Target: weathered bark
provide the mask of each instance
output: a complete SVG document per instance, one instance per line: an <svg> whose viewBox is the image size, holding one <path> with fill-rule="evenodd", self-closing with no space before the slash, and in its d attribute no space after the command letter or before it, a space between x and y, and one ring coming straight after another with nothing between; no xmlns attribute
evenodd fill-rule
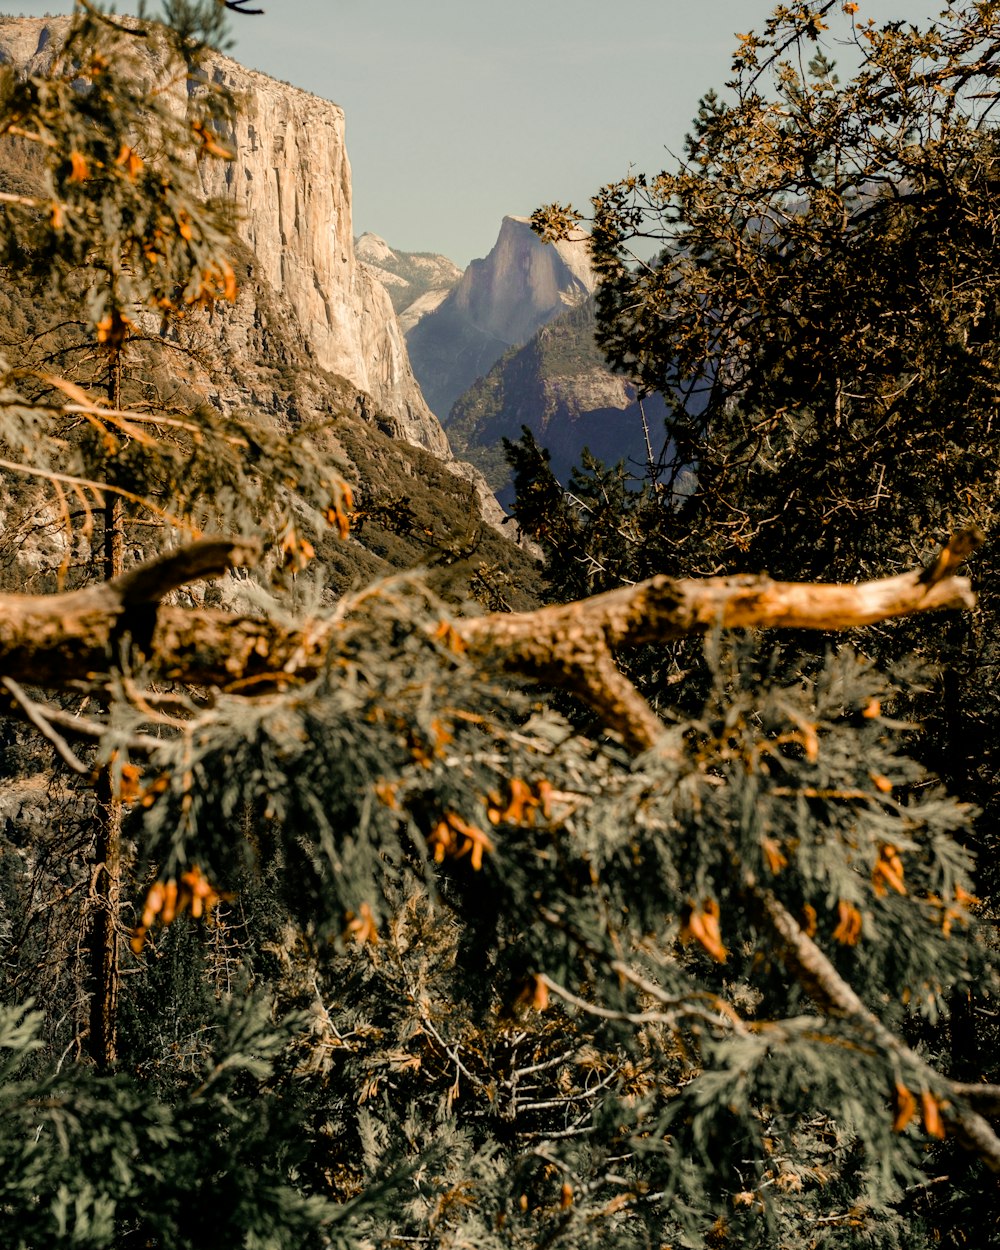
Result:
<svg viewBox="0 0 1000 1250"><path fill-rule="evenodd" d="M117 1060L117 1028L120 985L120 922L122 834L122 805L114 789L111 767L107 764L98 773L95 788L95 840L91 887L89 1018L88 1052L98 1067L105 1071L113 1068Z"/></svg>
<svg viewBox="0 0 1000 1250"><path fill-rule="evenodd" d="M968 579L953 572L979 540L967 533L952 540L931 568L855 585L774 582L767 578L653 579L577 602L516 614L495 614L452 622L455 635L472 652L492 655L509 670L540 677L577 691L607 715L609 725L638 746L655 738L660 723L613 664L612 654L621 647L669 639L715 627L842 630L924 611L973 608L976 601ZM105 675L118 664L120 643L128 635L157 677L222 688L253 689L311 678L323 669L331 643L331 629L320 619L296 628L258 617L234 616L218 610L169 608L159 602L173 588L253 562L259 550L254 543L204 540L154 560L99 586L52 596L0 595L0 674L15 674L18 681L54 688Z"/></svg>
<svg viewBox="0 0 1000 1250"><path fill-rule="evenodd" d="M89 1018L88 1050L97 1067L106 1071L113 1068L117 1059L117 1030L120 987L120 903L121 899L123 806L116 792L110 763L100 768L95 787L95 833L91 891ZM103 572L106 583L123 575L125 542L123 502L119 496L109 495L104 504ZM109 360L108 404L116 412L121 406L123 363L120 348L112 348Z"/></svg>

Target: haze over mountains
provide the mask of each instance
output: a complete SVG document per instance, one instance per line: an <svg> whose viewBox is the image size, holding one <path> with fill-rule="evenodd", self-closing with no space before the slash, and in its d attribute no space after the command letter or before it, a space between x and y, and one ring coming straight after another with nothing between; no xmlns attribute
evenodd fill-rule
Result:
<svg viewBox="0 0 1000 1250"><path fill-rule="evenodd" d="M526 425L551 452L553 467L558 477L566 478L586 445L600 459L613 463L623 458L644 466L649 452L636 390L627 380L609 371L594 341L593 293L596 285L582 230L566 243L544 245L532 231L526 217L504 217L496 244L485 259L473 261L464 274L443 257L402 253L374 234L363 235L356 243L357 258L388 288L404 332L413 370L426 399L445 427L454 450L482 470L505 506L511 504L510 476L502 446L503 438L517 439ZM643 406L655 453L660 452L656 434L662 429L663 403L654 396Z"/></svg>
<svg viewBox="0 0 1000 1250"><path fill-rule="evenodd" d="M200 166L206 195L228 198L239 209L239 297L234 306L218 308L205 332L212 347L210 369L190 367L183 382L224 410L249 405L280 420L330 421L362 487L367 479L370 494L411 497L410 479L433 480L458 498L473 490L476 507L495 526L503 520L490 489L510 503L509 476L501 445L527 425L552 450L555 472L564 478L586 444L601 458L644 460L646 452L634 389L606 369L593 341L592 296L596 285L582 232L555 246L541 243L524 217L504 216L494 248L463 271L444 255L403 253L373 233L353 238L351 169L346 150L344 112L336 105L214 54L209 73L238 92L244 103L225 142L240 155L233 162L205 161ZM0 60L27 72L44 71L65 33L69 18L21 19L0 19ZM448 471L443 477L416 469L410 447L430 454ZM31 176L8 160L0 180ZM149 74L164 74L150 43ZM456 462L445 429L465 462Z"/></svg>

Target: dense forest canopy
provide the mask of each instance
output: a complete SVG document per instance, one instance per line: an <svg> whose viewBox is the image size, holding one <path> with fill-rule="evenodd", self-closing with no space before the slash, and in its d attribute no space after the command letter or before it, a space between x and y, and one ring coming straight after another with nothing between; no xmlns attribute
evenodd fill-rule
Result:
<svg viewBox="0 0 1000 1250"><path fill-rule="evenodd" d="M592 460L561 484L530 437L511 449L519 525L544 548L547 602L517 612L485 565L447 604L418 569L335 593L323 585L323 551L358 543L357 489L322 428L225 416L203 400L170 407L135 380L237 291L231 221L199 192L198 161L225 160L232 102L200 69L231 2L172 0L155 26L121 21L85 0L46 72L0 78L0 263L51 326L11 333L0 405L4 515L19 518L38 594L0 594L5 781L0 801L0 1232L12 1247L385 1247L956 1246L989 1244L997 1229L996 843L998 710L991 544L973 558L979 601L962 569L992 529L996 502L996 265L992 111L1000 45L1000 3L959 3L925 28L867 23L858 4L794 2L740 42L726 94L706 96L680 170L608 186L592 202L600 342L613 365L668 400L668 423L641 485ZM862 68L842 84L820 43L834 27L859 44ZM536 215L550 234L580 219L557 206ZM657 262L634 261L636 237L663 244Z"/></svg>

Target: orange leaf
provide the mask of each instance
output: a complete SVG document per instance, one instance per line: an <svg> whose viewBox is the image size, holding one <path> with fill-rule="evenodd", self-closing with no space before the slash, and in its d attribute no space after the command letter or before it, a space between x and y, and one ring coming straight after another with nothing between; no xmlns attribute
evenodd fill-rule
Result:
<svg viewBox="0 0 1000 1250"><path fill-rule="evenodd" d="M131 324L127 316L116 309L102 317L97 324L97 338L99 343L114 349L120 348L129 335Z"/></svg>
<svg viewBox="0 0 1000 1250"><path fill-rule="evenodd" d="M540 976L533 976L524 986L517 998L517 1003L540 1012L545 1011L549 1004L549 992L545 982Z"/></svg>
<svg viewBox="0 0 1000 1250"><path fill-rule="evenodd" d="M463 654L467 647L464 640L455 628L453 624L447 621L441 621L431 636L436 641L443 642L454 654Z"/></svg>
<svg viewBox="0 0 1000 1250"><path fill-rule="evenodd" d="M443 820L439 821L427 839L428 845L433 851L435 862L442 863L446 855L456 858L469 855L471 867L476 871L481 870L484 852L494 852L494 847L486 833L466 821L456 813L448 812Z"/></svg>
<svg viewBox="0 0 1000 1250"><path fill-rule="evenodd" d="M717 962L725 962L729 954L721 941L720 918L720 910L718 902L709 898L701 909L692 903L686 922L682 926L680 935L682 942L697 941Z"/></svg>
<svg viewBox="0 0 1000 1250"><path fill-rule="evenodd" d="M141 916L141 924L132 932L131 947L136 954L141 953L150 928L155 923L166 927L179 915L190 909L192 916L197 919L203 916L210 919L212 910L221 901L229 896L219 894L195 864L180 875L180 881L155 882L148 891Z"/></svg>
<svg viewBox="0 0 1000 1250"><path fill-rule="evenodd" d="M141 776L141 769L133 764L127 763L122 765L121 772L121 778L118 797L123 803L128 804L134 802L139 796L140 792L139 783Z"/></svg>
<svg viewBox="0 0 1000 1250"><path fill-rule="evenodd" d="M80 152L73 150L70 154L70 158L71 171L67 181L72 183L75 182L85 182L89 177L89 167L85 157Z"/></svg>
<svg viewBox="0 0 1000 1250"><path fill-rule="evenodd" d="M897 1080L894 1087L895 1093L896 1115L892 1126L895 1133L902 1133L916 1112L916 1099L906 1086Z"/></svg>
<svg viewBox="0 0 1000 1250"><path fill-rule="evenodd" d="M921 1094L921 1109L924 1128L928 1135L939 1140L945 1139L946 1131L940 1115L940 1103L929 1091L923 1090Z"/></svg>
<svg viewBox="0 0 1000 1250"><path fill-rule="evenodd" d="M171 880L164 884L164 903L160 915L160 919L164 925L169 925L175 918L177 913L178 891L177 881Z"/></svg>
<svg viewBox="0 0 1000 1250"><path fill-rule="evenodd" d="M813 937L817 930L817 923L818 919L816 910L812 905L807 903L803 907L803 920L804 918L803 930L808 937Z"/></svg>
<svg viewBox="0 0 1000 1250"><path fill-rule="evenodd" d="M907 889L903 879L903 866L897 849L890 844L884 844L881 848L879 857L873 869L872 876L873 886L877 895L885 896L887 886L902 895L907 895Z"/></svg>
<svg viewBox="0 0 1000 1250"><path fill-rule="evenodd" d="M233 152L219 143L213 136L209 127L203 121L195 119L191 127L193 132L200 141L198 156L200 157L207 154L231 161L234 157Z"/></svg>
<svg viewBox="0 0 1000 1250"><path fill-rule="evenodd" d="M392 783L385 779L381 779L375 783L374 789L376 796L384 805L392 810L398 810L399 806L397 796L397 783Z"/></svg>
<svg viewBox="0 0 1000 1250"><path fill-rule="evenodd" d="M348 913L346 919L345 936L350 936L359 944L366 944L377 945L379 941L377 929L371 908L366 902L362 902L357 916L352 913Z"/></svg>
<svg viewBox="0 0 1000 1250"><path fill-rule="evenodd" d="M124 167L126 174L131 181L135 181L135 179L144 166L144 162L133 149L126 144L122 144L115 164L120 167Z"/></svg>
<svg viewBox="0 0 1000 1250"><path fill-rule="evenodd" d="M862 927L862 917L858 909L844 900L839 900L838 905L838 912L839 922L833 933L833 938L845 945L856 945L860 939Z"/></svg>
<svg viewBox="0 0 1000 1250"><path fill-rule="evenodd" d="M442 820L438 822L427 839L428 845L433 851L435 863L441 863L450 849L452 841L452 835L450 827L446 821Z"/></svg>
<svg viewBox="0 0 1000 1250"><path fill-rule="evenodd" d="M235 301L238 293L238 286L234 270L228 263L223 262L220 267L220 288L221 298L231 302Z"/></svg>
<svg viewBox="0 0 1000 1250"><path fill-rule="evenodd" d="M777 875L788 863L787 858L782 851L778 843L769 837L763 837L761 841L761 847L771 874Z"/></svg>

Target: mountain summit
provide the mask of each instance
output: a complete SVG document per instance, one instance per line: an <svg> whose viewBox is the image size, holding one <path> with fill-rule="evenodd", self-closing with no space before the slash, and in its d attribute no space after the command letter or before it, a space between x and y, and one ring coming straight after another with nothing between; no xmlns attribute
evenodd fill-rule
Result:
<svg viewBox="0 0 1000 1250"><path fill-rule="evenodd" d="M487 257L472 261L460 281L436 309L425 314L406 336L410 360L427 402L440 418L446 418L455 400L511 347L526 342L538 328L563 312L584 302L597 285L586 250L586 234L580 230L563 243L545 244L532 232L528 217L504 217L497 241Z"/></svg>

